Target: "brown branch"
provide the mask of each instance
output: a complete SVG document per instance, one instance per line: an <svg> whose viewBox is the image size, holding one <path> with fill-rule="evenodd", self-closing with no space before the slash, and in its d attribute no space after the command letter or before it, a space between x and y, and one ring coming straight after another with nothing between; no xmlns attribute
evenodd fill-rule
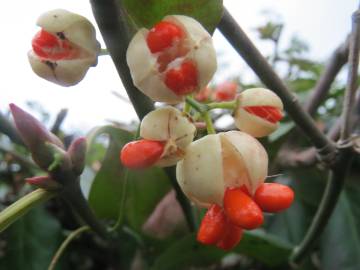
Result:
<svg viewBox="0 0 360 270"><path fill-rule="evenodd" d="M61 109L57 115L54 123L51 129L51 132L57 135L58 135L61 126L67 115L68 111L67 109Z"/></svg>
<svg viewBox="0 0 360 270"><path fill-rule="evenodd" d="M11 141L15 143L20 145L24 145L24 144L21 138L16 130L14 126L5 116L0 113L0 133L2 133L8 136Z"/></svg>
<svg viewBox="0 0 360 270"><path fill-rule="evenodd" d="M355 102L355 98L357 87L357 78L359 61L360 41L360 10L357 10L352 17L353 22L352 27L352 35L350 41L349 64L349 68L347 85L344 98L342 120L343 122L341 127L340 140L344 141L348 140L351 134L352 129L351 125L352 119L352 112L354 108Z"/></svg>
<svg viewBox="0 0 360 270"><path fill-rule="evenodd" d="M326 98L330 89L330 88L336 77L342 68L347 62L349 51L349 36L346 41L337 48L334 52L325 68L324 72L319 79L310 96L304 104L304 108L309 114L314 115L317 109L320 105Z"/></svg>
<svg viewBox="0 0 360 270"><path fill-rule="evenodd" d="M321 149L323 154L326 156L336 154L336 149L335 144L330 140L319 130L309 114L304 111L296 97L289 90L272 68L267 61L261 54L234 19L226 9L224 9L224 14L218 26L219 29L222 33L253 70L265 85L279 95L283 102L286 110L295 123L302 129L304 133L315 146L316 148Z"/></svg>
<svg viewBox="0 0 360 270"><path fill-rule="evenodd" d="M282 169L286 168L307 167L314 166L318 161L317 150L313 147L308 148L299 150L299 149L293 151L293 147L284 147L279 150L278 155L275 162L274 166L277 169L273 169L276 173L279 169L279 165ZM337 119L336 121L326 134L328 138L333 141L337 141L339 139L342 119ZM354 111L352 121L352 127L355 128L358 124L360 120L360 116L358 112ZM357 94L355 103L360 111L360 91L359 89Z"/></svg>

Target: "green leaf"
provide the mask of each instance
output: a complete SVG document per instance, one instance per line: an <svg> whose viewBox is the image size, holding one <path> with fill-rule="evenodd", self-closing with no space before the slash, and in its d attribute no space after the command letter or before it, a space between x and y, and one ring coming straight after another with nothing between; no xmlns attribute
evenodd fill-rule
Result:
<svg viewBox="0 0 360 270"><path fill-rule="evenodd" d="M33 209L10 227L2 234L2 240L5 241L5 248L1 251L5 253L0 259L0 269L23 270L32 270L47 269L54 254L61 243L62 237L61 228L57 220L47 214L43 207L38 207Z"/></svg>
<svg viewBox="0 0 360 270"><path fill-rule="evenodd" d="M92 184L89 195L89 203L99 218L110 219L116 220L118 216L121 203L124 186L124 177L125 171L119 160L119 154L124 144L132 140L133 135L121 129L110 126L105 126L95 130L88 136L90 148L97 137L103 134L107 134L110 140L108 148L100 169L97 173Z"/></svg>
<svg viewBox="0 0 360 270"><path fill-rule="evenodd" d="M127 221L131 227L137 230L141 230L141 227L160 201L170 189L170 181L162 169L157 168L153 168L141 171L129 171L128 187L127 191L126 212Z"/></svg>
<svg viewBox="0 0 360 270"><path fill-rule="evenodd" d="M155 24L163 19L167 15L185 15L193 17L197 20L212 34L221 18L223 10L222 0L158 0L154 1L148 0L124 0L122 2L125 10L131 21L135 23L138 28L143 27L150 28Z"/></svg>
<svg viewBox="0 0 360 270"><path fill-rule="evenodd" d="M162 169L154 167L144 170L128 170L123 167L119 159L119 154L123 146L128 142L132 140L134 136L130 133L121 129L110 126L105 126L92 132L89 139L90 143L95 142L95 138L102 134L107 134L110 139L106 154L101 167L96 175L90 190L89 199L90 204L99 218L115 220L119 217L119 210L125 199L125 215L130 226L137 230L139 230L148 217L152 212L157 204L170 188L170 181ZM126 198L122 198L125 194Z"/></svg>
<svg viewBox="0 0 360 270"><path fill-rule="evenodd" d="M215 247L202 245L197 242L195 234L191 234L178 241L167 249L155 261L152 270L173 269L171 270L182 269L186 269L191 266L206 266L220 261L228 253ZM270 236L260 231L244 232L243 238L240 243L232 252L241 253L256 259L271 267L278 266L286 262L291 251L291 247L275 237Z"/></svg>
<svg viewBox="0 0 360 270"><path fill-rule="evenodd" d="M254 258L270 267L275 267L286 263L289 256L292 250L292 246L273 235L268 234L261 230L257 230L253 231L246 231L243 238L240 243L234 251L248 256Z"/></svg>
<svg viewBox="0 0 360 270"><path fill-rule="evenodd" d="M355 270L360 268L360 229L357 223L360 217L359 215L360 211L360 201L358 195L355 200L350 201L349 197L345 191L343 191L340 197L340 199L334 212L331 217L329 222L321 238L321 249L320 254L322 269L335 270L339 269L344 270Z"/></svg>

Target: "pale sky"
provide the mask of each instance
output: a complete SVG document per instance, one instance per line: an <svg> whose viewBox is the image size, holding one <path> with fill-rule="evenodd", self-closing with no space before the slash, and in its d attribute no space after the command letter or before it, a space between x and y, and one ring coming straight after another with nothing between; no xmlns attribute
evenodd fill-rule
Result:
<svg viewBox="0 0 360 270"><path fill-rule="evenodd" d="M25 102L29 100L38 102L42 105L44 110L50 112L53 117L62 108L69 108L69 113L64 125L67 130L75 130L81 132L86 132L92 127L106 123L104 119L111 119L122 122L129 122L137 118L132 106L113 96L111 92L116 91L127 96L109 56L100 56L98 66L90 69L84 80L77 85L69 88L64 88L46 81L36 76L32 71L27 59L27 52L31 47L31 39L39 29L35 24L37 17L42 13L55 8L62 8L83 15L95 24L89 1L55 0L37 0L35 1L7 1L5 5L0 11L0 20L2 39L0 50L3 54L0 69L1 78L0 95L0 111L5 112L9 103L14 103L27 109ZM225 0L224 3L242 27L265 54L272 50L268 43L257 40L254 28L264 23L268 19L262 11L271 9L285 24L285 31L281 41L283 46L287 45L291 37L295 34L309 43L311 49L310 56L317 60L326 60L331 53L345 38L351 27L350 16L357 6L357 1L353 0L253 0L249 1ZM218 62L227 64L227 69L215 74L218 81L238 75L251 74L250 70L221 35L217 31L214 36L214 42L216 50L224 52ZM98 40L104 45L98 31Z"/></svg>

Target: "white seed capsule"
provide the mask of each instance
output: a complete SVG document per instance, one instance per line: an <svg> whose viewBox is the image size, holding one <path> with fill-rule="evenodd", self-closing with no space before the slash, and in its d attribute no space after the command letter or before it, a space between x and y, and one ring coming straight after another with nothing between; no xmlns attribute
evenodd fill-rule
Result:
<svg viewBox="0 0 360 270"><path fill-rule="evenodd" d="M155 101L173 104L179 103L184 100L184 96L175 92L167 86L165 82L168 70L179 68L183 62L191 62L196 67L197 73L196 75L197 85L191 92L196 92L203 88L208 84L216 70L217 66L216 55L210 34L205 30L199 22L189 17L181 15L171 15L164 18L161 22L170 22L181 28L184 33L184 37L177 43L163 51L152 53L150 50L146 39L150 31L144 28L139 30L130 42L127 52L127 61L134 84L146 95ZM160 60L166 58L165 63Z"/></svg>
<svg viewBox="0 0 360 270"><path fill-rule="evenodd" d="M203 207L208 207L212 204L222 205L223 201L224 193L227 187L240 187L245 186L251 194L254 194L258 186L263 183L267 175L268 159L267 153L263 147L256 139L245 133L238 131L231 131L224 133L220 133L212 135L208 135L192 143L187 147L184 159L178 162L177 167L177 180L184 193L196 204Z"/></svg>
<svg viewBox="0 0 360 270"><path fill-rule="evenodd" d="M278 123L282 116L283 104L280 98L273 92L267 89L261 88L253 88L243 91L238 97L238 104L234 115L236 127L245 132L255 137L262 137L268 135L277 129Z"/></svg>
<svg viewBox="0 0 360 270"><path fill-rule="evenodd" d="M71 86L76 84L83 79L89 67L97 65L97 58L100 51L100 45L96 38L96 34L95 29L91 23L83 16L60 9L56 9L45 13L40 16L37 21L37 25L41 27L43 31L51 35L61 45L50 48L44 45L44 49L47 55L43 54L39 55L36 51L32 50L28 52L28 58L34 72L39 76L54 83L64 86ZM54 53L59 52L59 50L69 51L69 55L62 57L53 57ZM32 43L40 47L43 44L37 43L36 36ZM64 43L66 47L61 47Z"/></svg>
<svg viewBox="0 0 360 270"><path fill-rule="evenodd" d="M156 162L155 166L165 167L174 165L184 156L186 147L192 142L197 128L191 123L187 117L183 115L180 111L173 107L169 106L157 109L151 112L144 117L141 123L140 130L140 136L145 139L165 142L164 151L160 158L160 160Z"/></svg>

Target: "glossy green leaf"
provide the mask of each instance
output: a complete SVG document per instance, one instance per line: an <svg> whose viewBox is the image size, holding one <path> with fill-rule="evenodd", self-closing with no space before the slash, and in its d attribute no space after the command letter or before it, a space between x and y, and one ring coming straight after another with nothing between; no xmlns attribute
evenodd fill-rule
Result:
<svg viewBox="0 0 360 270"><path fill-rule="evenodd" d="M254 231L246 231L243 238L240 243L234 251L248 256L254 258L270 267L278 266L286 263L292 249L292 246L273 235L265 233L261 230L256 230Z"/></svg>
<svg viewBox="0 0 360 270"><path fill-rule="evenodd" d="M360 209L360 200L358 195L351 200L344 190L341 195L336 208L330 219L328 224L321 238L321 248L320 255L322 268L329 270L357 270L360 266L360 229L357 223L359 222L360 216L359 217Z"/></svg>
<svg viewBox="0 0 360 270"><path fill-rule="evenodd" d="M125 171L119 160L119 154L124 144L125 144L133 139L133 135L121 129L110 126L104 126L92 132L89 136L89 143L90 147L97 137L103 134L108 135L110 140L108 148L100 169L97 173L92 184L89 195L89 203L99 218L111 219L115 220L119 213L119 208L121 204L124 185L124 179Z"/></svg>
<svg viewBox="0 0 360 270"><path fill-rule="evenodd" d="M170 181L162 169L156 168L153 168L141 171L130 171L129 174L126 207L126 215L129 225L136 230L140 230L141 227L160 201L170 189Z"/></svg>
<svg viewBox="0 0 360 270"><path fill-rule="evenodd" d="M0 259L0 269L17 270L32 270L47 269L53 256L60 245L63 237L62 236L60 224L41 207L38 207L33 209L10 227L3 233L1 238L2 245L1 252L3 253Z"/></svg>
<svg viewBox="0 0 360 270"><path fill-rule="evenodd" d="M155 24L160 21L167 15L185 15L193 17L197 20L212 34L221 18L223 10L222 1L220 0L162 0L151 1L147 0L124 0L122 2L127 14L132 22L139 28L143 27L150 28Z"/></svg>
<svg viewBox="0 0 360 270"><path fill-rule="evenodd" d="M173 269L186 269L191 266L206 266L220 261L228 253L215 247L202 245L197 242L195 234L190 234L175 243L167 249L156 260L151 270ZM240 243L232 252L234 252L246 255L256 259L271 267L278 266L285 263L291 251L291 246L274 237L267 235L261 231L246 231Z"/></svg>

